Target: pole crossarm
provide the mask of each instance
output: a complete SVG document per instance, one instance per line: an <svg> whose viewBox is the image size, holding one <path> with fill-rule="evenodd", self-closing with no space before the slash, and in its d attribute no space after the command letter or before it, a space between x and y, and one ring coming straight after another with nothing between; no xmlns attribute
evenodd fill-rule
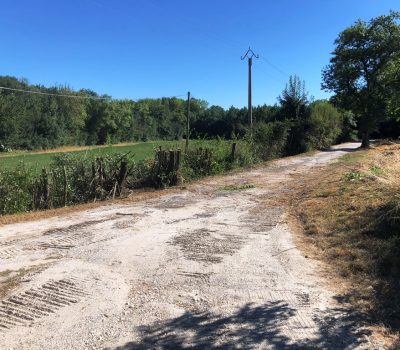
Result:
<svg viewBox="0 0 400 350"><path fill-rule="evenodd" d="M246 53L244 54L246 55L241 56L241 60L244 60L247 56L247 58L252 59L254 57L258 59L259 57L259 55L254 53L254 51L250 48L252 47L249 47Z"/></svg>

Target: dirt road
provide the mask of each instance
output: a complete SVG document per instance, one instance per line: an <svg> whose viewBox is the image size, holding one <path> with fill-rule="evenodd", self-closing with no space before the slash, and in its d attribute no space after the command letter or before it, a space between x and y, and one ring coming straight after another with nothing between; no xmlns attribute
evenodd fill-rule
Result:
<svg viewBox="0 0 400 350"><path fill-rule="evenodd" d="M0 347L6 349L175 349L195 347L201 349L304 349L321 348L336 349L373 348L366 331L354 317L338 304L333 293L327 290L319 274L316 262L304 257L296 247L286 222L285 209L278 200L287 191L295 173L303 173L332 161L359 144L345 144L332 151L279 160L264 167L241 173L208 179L153 199L138 203L112 205L55 218L9 225L0 228L0 283L10 289L3 293L0 309Z"/></svg>

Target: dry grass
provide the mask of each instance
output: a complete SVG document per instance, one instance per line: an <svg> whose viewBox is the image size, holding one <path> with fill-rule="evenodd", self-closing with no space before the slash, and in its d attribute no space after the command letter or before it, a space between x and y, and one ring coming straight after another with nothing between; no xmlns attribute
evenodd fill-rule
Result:
<svg viewBox="0 0 400 350"><path fill-rule="evenodd" d="M400 297L397 292L400 285L400 146L396 144L375 145L371 150L355 152L344 157L341 161L326 168L317 170L312 174L299 180L303 183L302 187L297 187L291 202L292 213L301 225L302 233L299 240L307 255L321 261L332 283L341 295L343 300L364 313L372 325L384 325L394 332L400 331Z"/></svg>

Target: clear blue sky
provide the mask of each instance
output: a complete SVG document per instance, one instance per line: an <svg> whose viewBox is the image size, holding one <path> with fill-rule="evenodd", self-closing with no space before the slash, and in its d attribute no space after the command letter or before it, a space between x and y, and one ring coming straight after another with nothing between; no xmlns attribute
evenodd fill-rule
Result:
<svg viewBox="0 0 400 350"><path fill-rule="evenodd" d="M266 103L273 105L288 79L287 74L296 74L305 80L308 91L316 98L323 98L330 95L320 90L322 67L328 63L334 40L339 32L360 18L365 19L388 13L389 9L400 10L400 0L196 0L21 0L0 0L0 75L10 75L27 78L31 83L48 85L57 84L66 84L76 89L87 88L119 98L140 98L179 95L190 90L194 96L225 107L233 105L239 107L247 105L247 63L239 59L250 45L273 65L268 64L264 59L255 60L253 72L254 105Z"/></svg>

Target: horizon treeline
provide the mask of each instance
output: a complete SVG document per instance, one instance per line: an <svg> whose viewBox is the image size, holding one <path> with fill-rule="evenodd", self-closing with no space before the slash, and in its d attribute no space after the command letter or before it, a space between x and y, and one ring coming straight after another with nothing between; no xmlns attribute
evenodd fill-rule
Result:
<svg viewBox="0 0 400 350"><path fill-rule="evenodd" d="M186 137L185 132L187 101L179 98L167 97L152 99L148 98L135 101L127 99L115 100L106 95L99 95L94 91L86 89L76 91L66 86L45 87L40 85L30 85L26 79L19 79L9 76L0 76L0 86L15 89L28 90L57 95L70 95L93 98L71 98L60 96L25 93L24 92L0 89L0 144L12 149L44 149L70 145L90 145L153 140L178 140ZM214 105L210 106L205 100L193 98L190 103L191 115L190 138L214 138L219 137L227 139L244 137L248 128L247 108L231 107L227 109ZM305 114L308 101L304 91L302 91L303 96L293 96L300 99L291 103L301 103L296 107L287 103L280 97L280 104L256 106L253 110L253 118L258 123L266 123L297 118ZM296 85L300 80L296 77ZM290 100L291 96L285 96Z"/></svg>

